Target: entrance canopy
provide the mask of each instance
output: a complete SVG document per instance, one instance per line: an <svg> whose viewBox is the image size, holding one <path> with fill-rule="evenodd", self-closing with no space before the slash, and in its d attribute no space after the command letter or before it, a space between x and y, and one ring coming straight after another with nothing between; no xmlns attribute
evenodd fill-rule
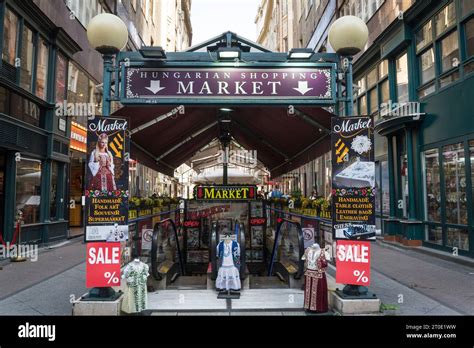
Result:
<svg viewBox="0 0 474 348"><path fill-rule="evenodd" d="M291 60L287 53L274 53L232 33L226 33L183 52L166 53L166 58L154 59L141 57L137 52L121 52L118 57L123 77L121 83L119 100L124 106L115 112L114 116L128 118L131 132L131 156L144 164L172 177L176 168L190 159L201 149L216 139L234 141L249 151L256 150L258 160L269 170L272 177L277 177L294 169L330 150L330 137L331 111L335 103L335 77L338 57L334 54L313 54L310 58ZM231 61L219 60L217 56L224 46L227 51L237 49L239 57Z"/></svg>

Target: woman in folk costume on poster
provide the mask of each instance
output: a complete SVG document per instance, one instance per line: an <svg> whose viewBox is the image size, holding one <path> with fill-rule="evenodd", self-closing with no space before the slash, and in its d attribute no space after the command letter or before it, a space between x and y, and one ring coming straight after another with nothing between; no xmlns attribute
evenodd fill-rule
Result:
<svg viewBox="0 0 474 348"><path fill-rule="evenodd" d="M108 149L108 138L107 134L103 133L99 135L96 147L92 152L89 163L89 167L93 176L90 185L89 189L92 190L106 191L110 192L116 190L116 186L114 176L114 168L113 157L111 153Z"/></svg>
<svg viewBox="0 0 474 348"><path fill-rule="evenodd" d="M225 239L218 244L217 249L217 254L219 265L218 275L216 281L216 289L219 291L240 291L241 287L240 274L239 276L240 260L240 246L237 242L232 240L230 236L230 232L226 231L225 234Z"/></svg>
<svg viewBox="0 0 474 348"><path fill-rule="evenodd" d="M323 313L328 311L328 295L326 275L325 273L330 257L329 253L325 250L321 250L319 244L315 243L306 249L302 258L305 262L305 279L304 306L305 310Z"/></svg>

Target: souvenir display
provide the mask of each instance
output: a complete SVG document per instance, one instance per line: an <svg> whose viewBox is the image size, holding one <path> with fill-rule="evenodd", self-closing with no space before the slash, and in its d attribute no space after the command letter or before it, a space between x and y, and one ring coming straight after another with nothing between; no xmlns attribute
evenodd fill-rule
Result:
<svg viewBox="0 0 474 348"><path fill-rule="evenodd" d="M146 309L147 299L147 282L149 267L146 263L141 262L139 259L136 259L129 263L123 270L122 278L125 279L127 286L124 292L124 299L122 306L125 312L140 312Z"/></svg>
<svg viewBox="0 0 474 348"><path fill-rule="evenodd" d="M232 240L229 233L227 233L223 241L220 242L217 247L218 267L218 273L216 281L216 289L219 291L240 291L241 287L240 274L239 276L240 260L240 246L238 242Z"/></svg>
<svg viewBox="0 0 474 348"><path fill-rule="evenodd" d="M328 293L326 276L325 272L328 265L328 261L330 257L329 253L325 250L321 250L319 244L315 243L312 246L307 248L302 258L305 262L305 270L304 309L308 311L323 313L328 311Z"/></svg>

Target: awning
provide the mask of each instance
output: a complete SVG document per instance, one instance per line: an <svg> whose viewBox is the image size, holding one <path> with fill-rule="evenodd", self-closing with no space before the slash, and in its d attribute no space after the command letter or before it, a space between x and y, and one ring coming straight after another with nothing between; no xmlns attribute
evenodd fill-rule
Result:
<svg viewBox="0 0 474 348"><path fill-rule="evenodd" d="M272 177L277 177L294 169L322 155L330 150L330 137L331 113L321 107L298 107L293 114L288 114L287 108L267 106L263 107L233 107L230 127L232 138L248 150L256 150L258 159L269 169ZM173 110L173 106L125 106L114 113L113 117L126 117L129 121L129 128L136 131L131 135L131 157L151 168L171 176L176 168L193 156L196 152L219 136L218 114L219 106L186 106L183 114L176 113L141 130L136 129Z"/></svg>

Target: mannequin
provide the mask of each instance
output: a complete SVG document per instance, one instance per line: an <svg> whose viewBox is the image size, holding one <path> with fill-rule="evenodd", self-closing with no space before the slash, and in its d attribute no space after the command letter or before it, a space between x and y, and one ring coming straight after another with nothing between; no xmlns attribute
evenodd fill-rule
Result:
<svg viewBox="0 0 474 348"><path fill-rule="evenodd" d="M240 245L231 239L230 232L226 232L224 240L219 243L217 247L217 253L219 269L216 281L216 289L221 292L225 292L229 293L232 291L240 291L241 287L240 274L239 276L240 260Z"/></svg>
<svg viewBox="0 0 474 348"><path fill-rule="evenodd" d="M130 262L124 269L122 278L125 279L129 289L128 296L131 303L129 303L129 307L132 307L131 312L140 312L146 309L147 299L147 281L149 268L148 265L142 262L137 258ZM131 306L132 303L135 306Z"/></svg>
<svg viewBox="0 0 474 348"><path fill-rule="evenodd" d="M325 250L321 250L319 244L315 243L306 249L302 258L305 262L305 274L304 308L307 311L323 313L328 311L328 295L326 275L325 273L328 265L327 261L330 257L329 253Z"/></svg>

